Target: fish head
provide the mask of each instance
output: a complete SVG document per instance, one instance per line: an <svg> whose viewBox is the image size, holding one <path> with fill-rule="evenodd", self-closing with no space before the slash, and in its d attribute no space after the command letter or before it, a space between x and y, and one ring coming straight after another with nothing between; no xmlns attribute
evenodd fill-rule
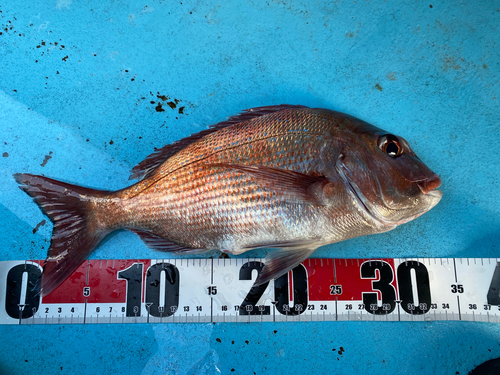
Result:
<svg viewBox="0 0 500 375"><path fill-rule="evenodd" d="M433 208L442 199L442 191L436 189L442 184L439 176L428 168L412 150L409 144L404 138L392 134L360 120L353 118L349 118L342 127L347 135L340 148L341 152L336 161L336 170L342 178L358 209L362 209L379 224L386 227L394 227L412 220Z"/></svg>

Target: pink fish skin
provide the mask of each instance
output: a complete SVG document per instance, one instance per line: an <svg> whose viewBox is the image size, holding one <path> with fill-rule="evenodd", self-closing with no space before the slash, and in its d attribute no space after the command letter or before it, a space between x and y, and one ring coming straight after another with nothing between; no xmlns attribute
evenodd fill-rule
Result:
<svg viewBox="0 0 500 375"><path fill-rule="evenodd" d="M29 194L53 223L53 235L41 282L42 294L47 295L63 282L110 232L124 228L138 234L148 246L158 250L180 253L201 252L216 249L237 255L254 248L272 248L256 283L262 284L282 275L310 256L318 247L356 237L388 231L421 215L436 205L442 196L440 179L414 153L406 140L346 114L325 109L288 105L250 109L204 131L159 149L133 169L131 178L141 178L136 184L118 191L101 191L72 185L45 177L26 174L14 175L22 190Z"/></svg>

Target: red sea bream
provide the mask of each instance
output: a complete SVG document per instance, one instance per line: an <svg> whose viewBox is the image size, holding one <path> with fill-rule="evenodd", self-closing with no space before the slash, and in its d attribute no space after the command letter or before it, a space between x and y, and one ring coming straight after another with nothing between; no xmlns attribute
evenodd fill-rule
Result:
<svg viewBox="0 0 500 375"><path fill-rule="evenodd" d="M116 192L96 190L72 185L45 177L26 174L15 174L20 187L31 196L53 223L53 235L42 278L42 294L47 295L69 276L93 250L106 235L117 229L127 229L138 234L148 246L158 250L181 253L201 252L216 249L236 255L255 248L271 248L258 279L258 285L281 276L311 255L318 247L355 237L386 232L423 214L435 206L441 198L440 179L414 153L406 140L346 114L324 109L286 105L250 109L204 131L159 149L134 168L131 177L141 179L136 184Z"/></svg>

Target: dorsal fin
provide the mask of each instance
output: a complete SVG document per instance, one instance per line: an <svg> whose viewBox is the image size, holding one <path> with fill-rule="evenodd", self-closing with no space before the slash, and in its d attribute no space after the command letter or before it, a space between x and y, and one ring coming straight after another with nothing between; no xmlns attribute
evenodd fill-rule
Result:
<svg viewBox="0 0 500 375"><path fill-rule="evenodd" d="M256 118L268 114L287 109L308 108L300 105L294 105L280 104L282 105L258 107L244 110L239 115L233 116L222 122L212 125L207 129L175 142L171 144L155 150L156 151L148 156L148 157L133 168L129 179L141 179L149 176L160 165L176 153L190 144L202 138L207 135L229 126Z"/></svg>

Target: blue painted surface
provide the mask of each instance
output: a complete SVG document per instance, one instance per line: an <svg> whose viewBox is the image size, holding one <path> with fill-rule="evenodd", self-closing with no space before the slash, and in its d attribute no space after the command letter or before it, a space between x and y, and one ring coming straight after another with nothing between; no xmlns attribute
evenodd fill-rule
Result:
<svg viewBox="0 0 500 375"><path fill-rule="evenodd" d="M419 156L442 177L444 197L439 205L424 216L389 233L347 241L320 249L315 257L498 257L500 232L499 176L500 130L498 119L500 94L499 4L494 2L422 1L351 2L235 1L230 2L176 1L111 2L33 1L27 5L7 0L0 5L0 260L45 258L52 225L42 225L34 235L33 228L45 218L10 176L16 172L36 173L95 188L116 189L127 186L130 169L156 148L203 129L247 107L285 103L324 107L347 112L408 139ZM128 373L141 374L282 373L286 371L346 374L367 372L464 374L488 359L500 357L500 329L498 325L451 322L433 323L355 323L135 325L0 327L0 373ZM160 255L146 248L133 234L121 232L108 238L93 254L94 258L156 258ZM265 256L265 250L252 252L251 256ZM178 99L175 110L165 103ZM155 110L160 102L164 111Z"/></svg>

